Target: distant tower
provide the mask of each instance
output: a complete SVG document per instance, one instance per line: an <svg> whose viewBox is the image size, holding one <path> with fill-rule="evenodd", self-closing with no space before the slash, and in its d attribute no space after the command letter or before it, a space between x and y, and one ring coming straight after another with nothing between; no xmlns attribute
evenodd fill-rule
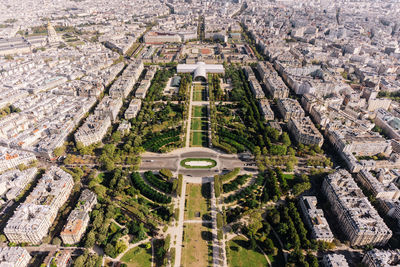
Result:
<svg viewBox="0 0 400 267"><path fill-rule="evenodd" d="M49 45L58 45L61 41L61 40L57 34L56 30L54 28L50 22L49 21L47 27L48 35L47 40Z"/></svg>

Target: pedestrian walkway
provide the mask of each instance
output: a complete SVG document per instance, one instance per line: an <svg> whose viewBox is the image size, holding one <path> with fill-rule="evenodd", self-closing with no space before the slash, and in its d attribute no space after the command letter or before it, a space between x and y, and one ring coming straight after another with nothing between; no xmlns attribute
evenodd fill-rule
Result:
<svg viewBox="0 0 400 267"><path fill-rule="evenodd" d="M213 266L215 267L220 266L227 267L225 248L224 242L222 240L218 240L218 234L217 236L218 231L217 224L217 216L218 210L217 205L214 188L214 181L212 181L211 184L211 207L212 229L212 234L213 240L212 238L213 256Z"/></svg>
<svg viewBox="0 0 400 267"><path fill-rule="evenodd" d="M186 130L186 142L185 147L190 147L190 141L191 125L192 113L192 109L193 91L193 83L190 87L189 108L188 106L188 119L186 125L187 129Z"/></svg>
<svg viewBox="0 0 400 267"><path fill-rule="evenodd" d="M176 247L175 260L175 267L180 267L181 265L182 246L183 236L184 216L185 204L186 186L186 182L185 178L183 179L181 196L179 200L179 215L178 226L176 227L176 231L172 234L176 235L176 242L175 249Z"/></svg>

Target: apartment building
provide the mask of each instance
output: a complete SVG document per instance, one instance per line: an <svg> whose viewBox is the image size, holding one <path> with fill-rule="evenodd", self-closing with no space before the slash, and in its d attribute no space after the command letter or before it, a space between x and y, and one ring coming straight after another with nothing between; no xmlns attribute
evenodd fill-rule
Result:
<svg viewBox="0 0 400 267"><path fill-rule="evenodd" d="M376 112L376 116L374 121L376 125L380 127L389 137L393 139L400 140L400 118L396 117L389 112L383 109L379 108Z"/></svg>
<svg viewBox="0 0 400 267"><path fill-rule="evenodd" d="M302 196L299 201L301 210L305 219L306 224L311 231L311 234L313 238L319 241L333 242L334 236L331 230L322 210L317 208L317 198L314 196Z"/></svg>
<svg viewBox="0 0 400 267"><path fill-rule="evenodd" d="M307 145L316 145L320 146L323 144L323 140L324 140L322 135L314 125L309 117L293 117L295 118L290 118L288 124L288 128L291 133L295 138L295 140L299 143L301 143Z"/></svg>
<svg viewBox="0 0 400 267"><path fill-rule="evenodd" d="M102 141L103 137L107 134L107 130L111 125L111 121L108 116L104 117L96 115L90 115L85 122L78 130L74 135L75 141L77 142L81 142L84 146L88 146Z"/></svg>
<svg viewBox="0 0 400 267"><path fill-rule="evenodd" d="M305 112L304 111L297 100L289 98L279 98L277 104L278 109L282 116L285 121L289 121L290 118L300 118L305 116Z"/></svg>
<svg viewBox="0 0 400 267"><path fill-rule="evenodd" d="M375 248L371 250L364 254L362 261L363 265L369 267L383 267L396 266L400 266L400 251L399 249L393 250L380 250Z"/></svg>
<svg viewBox="0 0 400 267"><path fill-rule="evenodd" d="M27 165L36 160L36 156L32 153L23 151L16 150L4 147L0 147L0 172L2 172L9 169L15 168L22 164Z"/></svg>
<svg viewBox="0 0 400 267"><path fill-rule="evenodd" d="M259 106L261 110L261 112L264 117L266 121L274 120L274 114L269 104L269 101L266 99L259 99Z"/></svg>
<svg viewBox="0 0 400 267"><path fill-rule="evenodd" d="M19 243L23 243L40 244L42 239L44 238L55 219L59 208L66 202L70 194L74 184L72 176L56 166L52 166L42 177L27 199L17 208L13 215L8 221L4 229L4 233L10 242Z"/></svg>
<svg viewBox="0 0 400 267"><path fill-rule="evenodd" d="M257 70L260 75L261 76L269 94L275 99L283 98L287 98L289 94L289 90L288 88L275 70L271 63L267 62L258 62L257 65Z"/></svg>
<svg viewBox="0 0 400 267"><path fill-rule="evenodd" d="M369 171L364 168L357 175L357 179L362 183L364 187L372 193L374 197L378 198L394 200L398 200L400 196L400 191L393 181L393 179L390 175L388 180L385 179L385 175L379 172L378 173Z"/></svg>
<svg viewBox="0 0 400 267"><path fill-rule="evenodd" d="M322 260L323 266L328 267L349 267L349 265L344 255L338 254L325 254Z"/></svg>
<svg viewBox="0 0 400 267"><path fill-rule="evenodd" d="M122 98L115 98L115 99L108 96L105 96L96 108L94 114L99 115L104 117L108 116L113 123L116 119L120 109L121 109L122 105L123 105Z"/></svg>
<svg viewBox="0 0 400 267"><path fill-rule="evenodd" d="M56 252L53 259L52 258L52 263L56 265L58 267L67 267L71 266L72 261L71 256L71 251L67 250L60 250Z"/></svg>
<svg viewBox="0 0 400 267"><path fill-rule="evenodd" d="M337 128L333 127L329 124L327 127L327 135L331 143L335 147L338 152L346 152L352 154L356 156L372 156L377 154L382 153L386 155L390 155L392 151L392 146L390 140L387 140L377 133L369 131L365 131L359 128L344 126Z"/></svg>
<svg viewBox="0 0 400 267"><path fill-rule="evenodd" d="M32 258L25 248L21 247L0 247L0 266L3 267L24 267L28 266L30 259Z"/></svg>
<svg viewBox="0 0 400 267"><path fill-rule="evenodd" d="M142 80L140 84L136 90L135 95L136 98L143 99L145 98L147 94L147 90L150 88L151 82L150 80Z"/></svg>
<svg viewBox="0 0 400 267"><path fill-rule="evenodd" d="M352 246L359 246L368 245L381 246L385 245L392 236L392 232L386 225L383 220L364 195L351 176L346 170L342 169L330 174L323 180L322 190L330 204L333 212L337 217L340 227Z"/></svg>
<svg viewBox="0 0 400 267"><path fill-rule="evenodd" d="M105 96L102 100L98 105L95 110L93 114L88 117L85 122L77 131L74 135L76 142L81 142L84 146L88 146L101 141L107 132L107 130L116 119L120 109L123 103L121 98L113 98L109 96Z"/></svg>
<svg viewBox="0 0 400 267"><path fill-rule="evenodd" d="M64 244L75 244L79 242L87 227L90 219L90 217L88 213L84 211L81 211L76 209L72 211L68 217L67 222L62 231L60 234L61 239L62 239Z"/></svg>
<svg viewBox="0 0 400 267"><path fill-rule="evenodd" d="M255 97L255 98L259 99L261 98L265 98L265 96L264 91L263 91L261 86L255 77L251 77L248 79L250 86L250 88L252 92Z"/></svg>
<svg viewBox="0 0 400 267"><path fill-rule="evenodd" d="M127 120L131 119L136 117L139 112L141 108L141 105L142 103L140 99L133 99L130 103L124 115Z"/></svg>
<svg viewBox="0 0 400 267"><path fill-rule="evenodd" d="M271 75L273 76L267 78L265 82L266 87L268 92L274 99L287 98L289 94L289 90L281 78L276 74L277 75Z"/></svg>
<svg viewBox="0 0 400 267"><path fill-rule="evenodd" d="M257 63L257 70L260 76L264 78L262 79L266 79L263 77L268 77L274 73L274 72L276 73L272 65L268 62L261 62L261 61ZM265 80L264 81L265 83Z"/></svg>
<svg viewBox="0 0 400 267"><path fill-rule="evenodd" d="M246 77L248 80L252 78L255 78L255 75L251 67L249 66L244 66L243 69L244 72Z"/></svg>
<svg viewBox="0 0 400 267"><path fill-rule="evenodd" d="M131 62L125 69L121 76L114 82L110 89L110 96L113 98L126 98L129 94L132 91L133 87L139 78L144 68L143 62L140 60L136 60L132 62Z"/></svg>
<svg viewBox="0 0 400 267"><path fill-rule="evenodd" d="M85 232L90 220L90 212L94 206L97 202L96 194L86 188L81 194L76 207L70 214L68 217L67 222L64 227L60 234L61 240L62 238L64 244L75 244L79 242Z"/></svg>
<svg viewBox="0 0 400 267"><path fill-rule="evenodd" d="M126 120L122 120L117 129L117 131L121 133L121 137L122 136L129 134L130 131L132 126L130 122Z"/></svg>
<svg viewBox="0 0 400 267"><path fill-rule="evenodd" d="M152 31L147 33L143 36L145 44L146 43L178 43L182 42L182 39L180 35L175 33L157 32Z"/></svg>
<svg viewBox="0 0 400 267"><path fill-rule="evenodd" d="M26 186L32 181L35 176L37 172L37 168L29 168L29 169L22 171L17 169L8 171L0 175L0 198L5 196L6 200L12 200L19 196Z"/></svg>

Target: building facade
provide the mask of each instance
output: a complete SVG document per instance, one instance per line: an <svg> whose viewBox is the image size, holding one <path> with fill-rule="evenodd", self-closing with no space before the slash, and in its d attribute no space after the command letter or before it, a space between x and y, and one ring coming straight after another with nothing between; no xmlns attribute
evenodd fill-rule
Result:
<svg viewBox="0 0 400 267"><path fill-rule="evenodd" d="M75 244L79 242L85 232L90 220L89 214L93 207L97 202L96 194L86 188L82 193L78 201L77 207L72 211L68 217L67 222L60 234L61 239L62 239L64 244Z"/></svg>
<svg viewBox="0 0 400 267"><path fill-rule="evenodd" d="M336 216L342 230L352 246L357 246L370 245L381 246L385 245L392 236L392 232L386 225L383 220L364 195L351 176L346 170L342 169L330 174L323 180L322 190L331 205L331 209Z"/></svg>
<svg viewBox="0 0 400 267"><path fill-rule="evenodd" d="M299 143L301 143L307 145L316 145L320 146L323 144L323 140L324 140L322 135L314 125L309 117L302 117L298 118L290 118L288 124L288 128L291 133L295 138L295 140Z"/></svg>
<svg viewBox="0 0 400 267"><path fill-rule="evenodd" d="M0 247L0 266L3 267L23 267L28 266L30 259L32 258L25 248L21 247Z"/></svg>
<svg viewBox="0 0 400 267"><path fill-rule="evenodd" d="M305 112L304 111L297 100L289 98L282 98L278 100L277 105L279 111L285 121L289 121L290 118L301 118L305 116Z"/></svg>
<svg viewBox="0 0 400 267"><path fill-rule="evenodd" d="M317 198L314 196L304 196L300 198L299 204L305 219L306 224L311 231L312 237L319 241L333 242L334 236L331 230L322 210L317 208Z"/></svg>
<svg viewBox="0 0 400 267"><path fill-rule="evenodd" d="M18 243L23 243L40 244L42 240L46 235L57 215L58 210L67 200L72 190L74 184L72 176L56 166L52 166L42 177L31 193L26 199L15 211L13 215L8 221L4 229L4 233L10 242Z"/></svg>

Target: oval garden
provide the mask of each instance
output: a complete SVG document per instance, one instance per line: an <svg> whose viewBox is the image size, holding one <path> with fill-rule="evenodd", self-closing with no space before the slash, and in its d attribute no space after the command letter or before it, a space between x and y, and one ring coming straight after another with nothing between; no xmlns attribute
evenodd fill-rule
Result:
<svg viewBox="0 0 400 267"><path fill-rule="evenodd" d="M218 163L214 160L209 158L186 158L180 162L180 165L185 168L194 169L209 169L214 168L217 164Z"/></svg>

